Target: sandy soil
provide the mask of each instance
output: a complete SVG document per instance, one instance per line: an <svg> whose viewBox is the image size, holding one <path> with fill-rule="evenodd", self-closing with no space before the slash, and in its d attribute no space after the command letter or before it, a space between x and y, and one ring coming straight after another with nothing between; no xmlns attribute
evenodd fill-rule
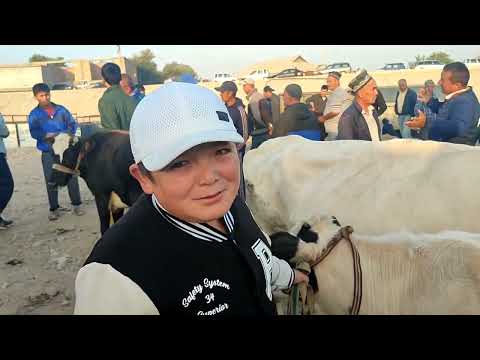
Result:
<svg viewBox="0 0 480 360"><path fill-rule="evenodd" d="M14 225L6 230L0 230L0 315L11 314L72 314L74 303L74 282L76 274L99 237L99 224L94 199L83 180L79 179L85 215L80 217L66 211L58 221L48 221L48 201L41 167L40 154L35 148L9 149L8 160L15 182L15 191L12 199L4 213L5 217L14 221ZM69 208L71 207L66 187L59 192L60 205Z"/></svg>

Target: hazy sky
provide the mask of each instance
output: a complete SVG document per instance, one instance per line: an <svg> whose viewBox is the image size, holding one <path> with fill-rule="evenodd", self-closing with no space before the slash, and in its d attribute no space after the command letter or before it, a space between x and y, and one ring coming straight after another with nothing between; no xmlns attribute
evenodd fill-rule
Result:
<svg viewBox="0 0 480 360"><path fill-rule="evenodd" d="M121 45L122 54L128 57L143 49L149 48L157 55L156 61L160 68L167 62L175 61L191 65L202 77L212 77L215 72L225 72L234 73L253 63L277 57L291 56L301 54L307 61L318 64L328 64L334 62L345 61L350 62L353 67L363 67L369 70L378 68L389 62L412 62L417 54L429 54L434 51L445 51L455 60L462 60L466 58L480 56L480 46L476 45L350 45L335 46L331 45L322 46L316 45L173 45ZM115 56L117 47L114 45L0 45L0 64L12 64L25 63L33 53L37 53L52 57L62 56L67 59L90 58Z"/></svg>

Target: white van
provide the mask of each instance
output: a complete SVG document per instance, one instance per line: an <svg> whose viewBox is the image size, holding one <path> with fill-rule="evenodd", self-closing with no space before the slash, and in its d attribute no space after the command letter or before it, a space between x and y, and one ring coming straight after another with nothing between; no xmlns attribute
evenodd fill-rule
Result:
<svg viewBox="0 0 480 360"><path fill-rule="evenodd" d="M213 80L217 82L222 83L225 81L235 81L235 79L231 74L225 73L216 73Z"/></svg>
<svg viewBox="0 0 480 360"><path fill-rule="evenodd" d="M443 69L444 65L442 64L437 60L423 60L425 61L420 61L416 63L415 69Z"/></svg>
<svg viewBox="0 0 480 360"><path fill-rule="evenodd" d="M480 68L480 58L473 58L469 59L466 59L463 61L466 66L470 69L471 68Z"/></svg>

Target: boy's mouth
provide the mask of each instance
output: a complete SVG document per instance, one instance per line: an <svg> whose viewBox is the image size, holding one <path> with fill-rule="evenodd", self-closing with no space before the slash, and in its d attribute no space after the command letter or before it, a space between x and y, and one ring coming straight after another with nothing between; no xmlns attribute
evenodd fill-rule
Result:
<svg viewBox="0 0 480 360"><path fill-rule="evenodd" d="M222 190L217 192L195 199L198 200L211 200L215 199L221 195L225 190Z"/></svg>

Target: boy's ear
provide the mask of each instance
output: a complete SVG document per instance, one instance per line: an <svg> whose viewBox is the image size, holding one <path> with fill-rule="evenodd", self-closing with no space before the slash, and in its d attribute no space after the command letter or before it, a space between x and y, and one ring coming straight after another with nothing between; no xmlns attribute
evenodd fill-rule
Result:
<svg viewBox="0 0 480 360"><path fill-rule="evenodd" d="M140 170L138 165L134 163L134 164L130 165L129 170L130 174L135 178L140 185L144 193L148 194L152 194L154 191L154 187L152 182L147 176L143 175L141 171Z"/></svg>

